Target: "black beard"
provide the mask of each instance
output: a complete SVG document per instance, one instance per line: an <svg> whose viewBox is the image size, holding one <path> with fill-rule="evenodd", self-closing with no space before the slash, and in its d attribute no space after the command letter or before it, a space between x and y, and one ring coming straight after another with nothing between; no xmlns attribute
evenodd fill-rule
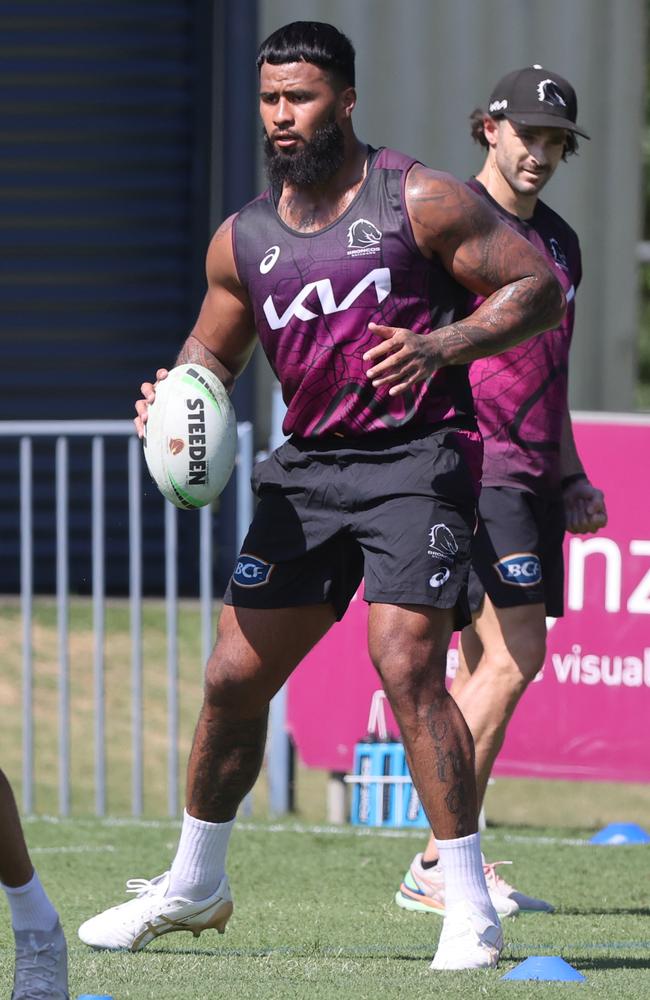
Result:
<svg viewBox="0 0 650 1000"><path fill-rule="evenodd" d="M273 188L281 188L284 182L299 187L318 186L327 182L337 172L344 162L344 134L336 122L329 122L317 129L312 139L299 151L292 154L288 154L276 149L266 133L264 133L264 150L266 173Z"/></svg>

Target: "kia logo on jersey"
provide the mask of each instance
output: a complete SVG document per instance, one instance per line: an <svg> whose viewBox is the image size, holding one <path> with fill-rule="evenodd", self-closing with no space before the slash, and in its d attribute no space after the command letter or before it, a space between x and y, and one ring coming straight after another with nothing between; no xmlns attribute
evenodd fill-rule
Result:
<svg viewBox="0 0 650 1000"><path fill-rule="evenodd" d="M336 300L331 280L326 278L311 282L304 286L280 316L270 294L262 306L270 329L276 330L284 328L294 317L303 321L309 321L317 318L318 314L305 307L304 302L315 292L318 298L323 315L327 315L347 311L361 296L368 288L374 287L378 305L388 296L391 290L391 276L389 268L376 268L363 277L340 302Z"/></svg>

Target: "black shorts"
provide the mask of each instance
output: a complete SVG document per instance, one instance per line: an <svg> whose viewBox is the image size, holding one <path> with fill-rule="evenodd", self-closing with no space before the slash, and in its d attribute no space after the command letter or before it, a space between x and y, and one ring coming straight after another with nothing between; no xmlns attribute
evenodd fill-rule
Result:
<svg viewBox="0 0 650 1000"><path fill-rule="evenodd" d="M479 609L486 592L496 607L512 607L535 603L545 603L547 615L558 618L563 615L564 566L562 546L565 530L564 506L561 497L542 497L523 490L505 487L483 487L479 501L479 525L473 542L469 589L470 605L473 612Z"/></svg>
<svg viewBox="0 0 650 1000"><path fill-rule="evenodd" d="M226 604L252 608L281 608L330 602L340 620L363 578L366 602L410 604L457 609L455 628L461 628L470 620L467 587L472 533L476 522L475 491L459 434L446 428L417 436L401 432L379 433L356 439L329 438L326 442L292 438L254 469L251 485L260 501L224 598Z"/></svg>

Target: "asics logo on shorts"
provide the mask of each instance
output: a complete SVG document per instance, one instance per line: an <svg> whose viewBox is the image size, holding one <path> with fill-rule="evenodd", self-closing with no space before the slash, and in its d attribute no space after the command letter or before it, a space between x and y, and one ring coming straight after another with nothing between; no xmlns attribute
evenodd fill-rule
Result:
<svg viewBox="0 0 650 1000"><path fill-rule="evenodd" d="M532 586L538 584L542 579L542 572L540 560L534 553L516 553L499 560L493 564L495 570L503 582L510 585L523 586Z"/></svg>
<svg viewBox="0 0 650 1000"><path fill-rule="evenodd" d="M439 588L449 579L451 572L449 568L443 567L435 572L429 579L429 586L435 589Z"/></svg>
<svg viewBox="0 0 650 1000"><path fill-rule="evenodd" d="M263 586L267 583L275 564L271 564L259 558L249 554L242 553L239 558L233 576L233 582L242 587L250 588Z"/></svg>

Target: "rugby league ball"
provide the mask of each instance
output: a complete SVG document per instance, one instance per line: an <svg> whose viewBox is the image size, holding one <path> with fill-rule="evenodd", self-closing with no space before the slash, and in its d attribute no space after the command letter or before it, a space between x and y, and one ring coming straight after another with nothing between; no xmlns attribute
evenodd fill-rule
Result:
<svg viewBox="0 0 650 1000"><path fill-rule="evenodd" d="M143 440L145 458L150 474L163 495L180 509L189 510L207 505L220 495L229 480L235 462L237 446L237 427L235 413L226 390L220 380L205 367L195 364L183 364L172 369L166 378L157 385L154 402L149 405Z"/></svg>

